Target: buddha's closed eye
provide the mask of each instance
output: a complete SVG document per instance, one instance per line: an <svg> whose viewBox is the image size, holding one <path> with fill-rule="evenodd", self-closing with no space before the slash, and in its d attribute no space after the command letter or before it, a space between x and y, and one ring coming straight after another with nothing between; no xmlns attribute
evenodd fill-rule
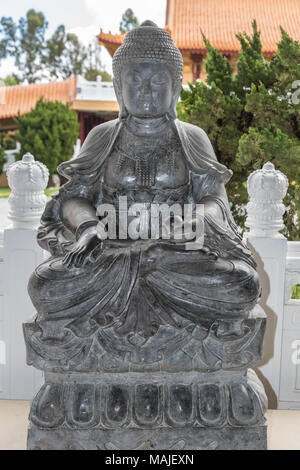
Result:
<svg viewBox="0 0 300 470"><path fill-rule="evenodd" d="M151 79L151 82L158 85L167 83L169 78L167 74L163 72L159 72L159 73L154 74Z"/></svg>
<svg viewBox="0 0 300 470"><path fill-rule="evenodd" d="M140 74L137 72L134 71L129 73L128 74L126 78L126 82L129 84L137 85L141 83L142 83L143 80L141 74Z"/></svg>

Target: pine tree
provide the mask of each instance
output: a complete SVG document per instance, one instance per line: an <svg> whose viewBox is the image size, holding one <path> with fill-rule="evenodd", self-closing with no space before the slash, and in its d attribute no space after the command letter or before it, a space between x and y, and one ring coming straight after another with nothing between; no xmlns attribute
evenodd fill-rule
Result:
<svg viewBox="0 0 300 470"><path fill-rule="evenodd" d="M210 85L214 82L220 90L221 89L227 95L233 88L233 70L227 58L220 53L212 46L203 33L202 35L208 54L205 67L207 74L206 82Z"/></svg>
<svg viewBox="0 0 300 470"><path fill-rule="evenodd" d="M207 84L197 82L190 84L188 90L183 90L178 108L178 114L181 119L202 127L207 133L215 149L219 161L235 172L227 186L227 190L233 214L239 226L243 229L246 215L245 206L248 199L246 184L247 178L252 171L262 167L265 162L272 161L280 171L286 174L290 182L285 202L288 209L285 215L285 224L284 235L293 240L300 240L300 91L300 80L300 45L282 29L278 51L272 60L268 61L263 57L259 31L254 20L253 25L253 35L238 34L241 50L237 64L237 74L234 75L227 58L223 56L210 44L208 39L204 37L208 53L205 65L207 73Z"/></svg>
<svg viewBox="0 0 300 470"><path fill-rule="evenodd" d="M238 73L235 77L235 87L234 89L240 98L243 100L252 84L259 85L259 83L263 83L267 87L272 86L275 77L269 62L264 57L262 51L262 46L260 38L260 33L257 28L257 24L255 19L252 24L253 30L253 36L251 37L245 33L236 35L241 45L241 50L237 64Z"/></svg>
<svg viewBox="0 0 300 470"><path fill-rule="evenodd" d="M46 102L40 99L37 103L35 108L27 114L17 119L18 129L16 138L21 143L20 159L25 153L29 152L33 154L35 158L45 164L48 168L51 175L55 173L58 165L62 162L71 158L74 151L74 146L77 140L79 132L79 125L76 113L69 108L68 104L65 105L60 102Z"/></svg>

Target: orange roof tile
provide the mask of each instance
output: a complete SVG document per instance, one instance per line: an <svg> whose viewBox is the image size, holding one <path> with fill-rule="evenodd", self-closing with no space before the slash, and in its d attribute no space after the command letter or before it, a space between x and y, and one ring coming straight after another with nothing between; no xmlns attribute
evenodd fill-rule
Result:
<svg viewBox="0 0 300 470"><path fill-rule="evenodd" d="M107 33L104 33L101 28L101 30L99 36L97 36L100 42L103 42L103 44L108 44L115 45L119 47L122 43L125 35L123 34L112 34L111 32Z"/></svg>
<svg viewBox="0 0 300 470"><path fill-rule="evenodd" d="M58 101L71 104L75 98L76 92L76 77L72 76L69 80L61 82L55 82L44 84L19 85L6 87L0 87L0 119L6 119L16 117L19 113L23 115L29 112L33 108L35 107L37 101L42 97L47 101Z"/></svg>
<svg viewBox="0 0 300 470"><path fill-rule="evenodd" d="M300 0L167 0L166 27L170 32L177 46L183 52L204 52L206 49L201 34L201 29L215 48L224 53L232 53L240 51L240 44L234 34L241 32L252 33L252 21L256 18L261 37L264 54L273 54L277 49L277 45L281 38L280 25L284 28L290 36L300 41ZM101 31L98 37L100 44L120 46L123 40L123 35L106 34Z"/></svg>

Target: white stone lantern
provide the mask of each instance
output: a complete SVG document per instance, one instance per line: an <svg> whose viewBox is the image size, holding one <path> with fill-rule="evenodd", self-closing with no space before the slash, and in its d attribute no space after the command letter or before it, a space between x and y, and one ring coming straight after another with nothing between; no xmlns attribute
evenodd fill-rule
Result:
<svg viewBox="0 0 300 470"><path fill-rule="evenodd" d="M250 230L247 234L247 237L263 237L280 238L283 236L278 233L284 226L282 217L286 209L282 201L286 194L289 183L287 178L283 173L275 169L273 163L269 162L264 165L262 169L254 171L248 178L247 183L249 198L249 202L247 205L247 211L248 215L245 224Z"/></svg>
<svg viewBox="0 0 300 470"><path fill-rule="evenodd" d="M48 183L49 177L49 171L45 165L35 160L32 154L28 153L23 156L22 160L14 163L7 169L7 173L8 183L12 191L8 199L9 209L8 217L12 222L12 228L29 229L34 229L38 227L42 213L43 213L47 199L44 193Z"/></svg>

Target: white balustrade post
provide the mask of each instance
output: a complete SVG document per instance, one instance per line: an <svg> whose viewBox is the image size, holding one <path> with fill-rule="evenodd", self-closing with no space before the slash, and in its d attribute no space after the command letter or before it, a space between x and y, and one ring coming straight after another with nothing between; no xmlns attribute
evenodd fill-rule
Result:
<svg viewBox="0 0 300 470"><path fill-rule="evenodd" d="M37 228L47 200L44 191L47 186L49 175L47 168L39 162L35 161L31 154L26 154L21 161L12 164L7 170L8 182L12 191L8 201L9 207L9 217L12 223L4 232L3 250L4 256L4 340L6 351L6 362L4 366L4 371L0 385L0 398L15 399L31 399L42 380L42 373L26 365L26 354L22 328L22 324L34 315L34 310L27 291L28 280L35 267L45 259L46 252L39 247L36 240Z"/></svg>
<svg viewBox="0 0 300 470"><path fill-rule="evenodd" d="M260 303L267 315L267 328L265 338L263 359L258 366L269 400L269 408L277 408L279 395L283 323L285 271L287 247L287 239L279 232L284 226L282 217L285 211L282 201L286 194L288 186L288 181L285 175L276 169L272 163L268 162L259 170L253 172L249 177L247 183L249 198L247 209L248 216L245 224L249 231L245 236L248 245L256 259L258 272L260 276L262 287L262 295Z"/></svg>

